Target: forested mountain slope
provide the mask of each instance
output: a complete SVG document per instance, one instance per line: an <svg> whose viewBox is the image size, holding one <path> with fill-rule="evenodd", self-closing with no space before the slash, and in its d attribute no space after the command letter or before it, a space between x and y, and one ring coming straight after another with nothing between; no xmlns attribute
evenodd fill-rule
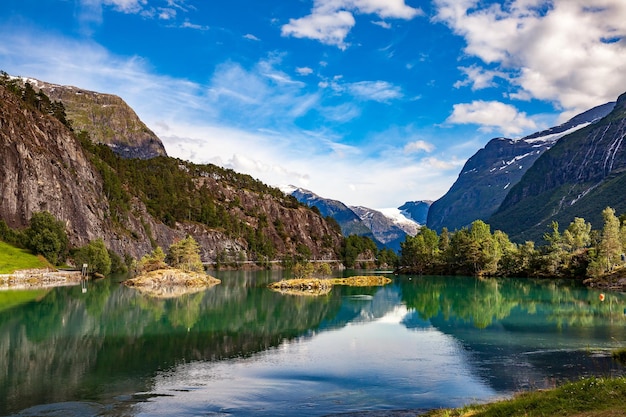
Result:
<svg viewBox="0 0 626 417"><path fill-rule="evenodd" d="M439 231L444 227L453 230L468 226L476 219L486 220L497 210L511 189L543 153L549 149L562 137L604 117L613 109L615 103L611 102L594 108L576 116L564 124L528 136L521 139L495 138L490 141L467 161L455 183L445 195L430 206L427 223L428 227Z"/></svg>
<svg viewBox="0 0 626 417"><path fill-rule="evenodd" d="M312 256L318 259L337 259L342 236L340 232L311 209L301 205L293 198L248 176L211 165L199 165L163 156L148 160L119 158L108 146L93 143L85 133L76 134L58 120L40 109L42 96L31 101L24 101L22 92L0 84L0 218L13 228L24 228L34 212L47 211L64 222L72 245L82 245L101 236L108 248L122 256L128 254L138 259L158 245L166 248L176 240L191 234L201 246L202 258L206 262L251 260L260 262L292 256Z"/></svg>
<svg viewBox="0 0 626 417"><path fill-rule="evenodd" d="M581 217L591 222L594 227L599 229L602 225L601 212L607 206L614 208L618 214L626 212L626 140L626 93L619 97L612 112L597 122L562 138L539 158L507 195L499 209L488 221L494 229L500 229L506 232L516 241L539 240L551 222L556 220L562 227L566 227L575 217Z"/></svg>

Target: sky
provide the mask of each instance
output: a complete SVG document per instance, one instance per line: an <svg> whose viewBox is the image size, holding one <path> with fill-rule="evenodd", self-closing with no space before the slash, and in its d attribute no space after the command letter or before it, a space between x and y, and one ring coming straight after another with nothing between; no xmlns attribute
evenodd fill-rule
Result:
<svg viewBox="0 0 626 417"><path fill-rule="evenodd" d="M494 137L518 138L558 124L587 109L613 100L626 91L626 0L222 0L0 0L0 69L12 74L121 96L162 140L168 155L198 163L212 163L245 173L273 186L295 185L350 205L378 208L397 207L410 200L437 200L452 186L466 160Z"/></svg>

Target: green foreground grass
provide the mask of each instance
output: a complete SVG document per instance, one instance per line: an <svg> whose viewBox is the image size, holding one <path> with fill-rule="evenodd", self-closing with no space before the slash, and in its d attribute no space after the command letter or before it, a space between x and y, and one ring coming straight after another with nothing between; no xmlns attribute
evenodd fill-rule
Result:
<svg viewBox="0 0 626 417"><path fill-rule="evenodd" d="M9 274L14 272L17 270L28 269L45 268L51 265L42 257L35 256L26 250L17 248L4 242L0 241L0 274Z"/></svg>
<svg viewBox="0 0 626 417"><path fill-rule="evenodd" d="M579 381L565 384L555 389L521 393L508 400L482 405L472 405L457 409L443 409L431 411L424 416L431 417L531 417L540 416L545 417L552 416L575 417L607 417L626 416L626 378L587 378Z"/></svg>

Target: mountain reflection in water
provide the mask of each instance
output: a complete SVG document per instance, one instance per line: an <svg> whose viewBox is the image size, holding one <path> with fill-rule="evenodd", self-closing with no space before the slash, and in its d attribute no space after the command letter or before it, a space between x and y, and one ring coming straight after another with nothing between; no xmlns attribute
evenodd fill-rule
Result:
<svg viewBox="0 0 626 417"><path fill-rule="evenodd" d="M0 353L4 363L0 378L0 415L23 412L31 416L58 413L68 415L323 415L361 410L394 409L419 409L454 406L501 397L520 390L550 387L564 380L591 375L624 375L624 368L610 358L610 349L626 346L626 295L609 294L600 302L599 293L571 283L512 279L479 280L467 277L397 277L386 287L359 288L335 287L328 295L316 297L285 296L266 289L267 283L283 278L279 272L215 272L223 283L206 291L170 300L152 299L109 280L90 284L86 294L79 287L57 288L28 297L20 294L23 304L0 305Z"/></svg>

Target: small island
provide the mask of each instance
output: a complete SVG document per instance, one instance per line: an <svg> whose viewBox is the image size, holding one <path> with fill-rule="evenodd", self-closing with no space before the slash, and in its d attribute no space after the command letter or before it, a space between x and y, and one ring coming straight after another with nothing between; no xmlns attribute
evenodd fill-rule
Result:
<svg viewBox="0 0 626 417"><path fill-rule="evenodd" d="M269 288L280 293L292 295L305 295L316 296L328 294L334 285L341 285L357 287L382 286L386 285L392 282L390 278L379 276L356 276L347 278L303 278L284 280L269 284Z"/></svg>
<svg viewBox="0 0 626 417"><path fill-rule="evenodd" d="M220 280L206 274L192 271L185 271L173 268L165 268L151 271L123 282L123 284L129 287L134 288L147 295L158 298L172 298L184 295L203 291L220 283Z"/></svg>
<svg viewBox="0 0 626 417"><path fill-rule="evenodd" d="M171 245L167 256L159 246L151 253L144 256L136 267L138 275L123 282L126 286L134 288L147 295L158 298L172 298L205 290L220 283L220 279L207 275L201 262L197 243L189 234L187 237ZM166 257L170 264L165 262Z"/></svg>

